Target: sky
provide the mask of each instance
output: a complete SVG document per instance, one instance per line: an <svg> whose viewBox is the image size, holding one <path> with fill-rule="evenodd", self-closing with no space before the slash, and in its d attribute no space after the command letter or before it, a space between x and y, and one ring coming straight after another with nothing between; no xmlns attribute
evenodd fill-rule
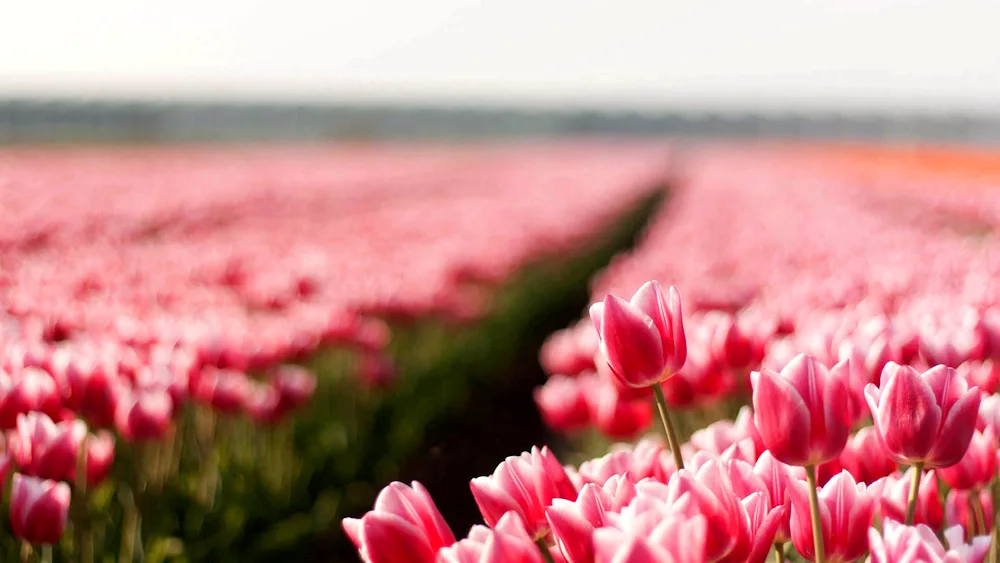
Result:
<svg viewBox="0 0 1000 563"><path fill-rule="evenodd" d="M64 0L0 1L0 96L295 101L360 101L475 105L484 104L550 108L808 110L1000 113L1000 0L913 1L887 0L574 0L356 0L351 2L307 0Z"/></svg>

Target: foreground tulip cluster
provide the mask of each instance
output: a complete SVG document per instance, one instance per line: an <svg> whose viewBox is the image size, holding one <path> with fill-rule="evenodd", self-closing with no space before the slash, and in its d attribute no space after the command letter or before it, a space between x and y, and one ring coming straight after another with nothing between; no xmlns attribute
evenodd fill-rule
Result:
<svg viewBox="0 0 1000 563"><path fill-rule="evenodd" d="M770 557L837 563L858 561L870 554L872 561L918 563L927 561L984 562L991 549L997 515L992 501L1000 491L997 475L996 397L972 385L957 369L943 365L922 369L889 361L881 368L877 382L865 385L867 414L858 414L848 396L855 367L849 357L830 367L811 354L798 354L779 370L763 367L750 373L752 406L744 407L736 421L717 421L691 435L689 442L680 445L663 410L667 442L649 436L634 445L620 444L606 455L575 467L562 465L546 447L504 459L492 475L473 479L469 486L485 522L457 541L424 487L394 483L383 490L373 510L359 519L344 519L343 526L365 562L436 562L564 561L569 563L684 562L764 562ZM590 310L600 345L600 355L626 387L640 389L667 381L683 366L684 332L679 293L650 281L628 301L611 296Z"/></svg>
<svg viewBox="0 0 1000 563"><path fill-rule="evenodd" d="M608 454L575 466L558 466L544 447L505 461L492 476L473 479L471 488L488 528L477 527L453 545L432 545L433 557L411 558L389 546L361 553L366 561L749 562L786 559L825 562L979 562L1000 557L996 527L1000 483L997 478L1000 411L1000 286L993 281L1000 272L994 229L1000 229L1000 202L972 179L961 194L900 174L878 175L852 161L850 175L827 170L836 159L763 148L704 147L689 154L684 185L633 252L615 261L597 281L589 318L551 336L539 354L550 379L534 393L542 418L553 428L574 436L592 428L613 439L633 439L662 424L663 439L647 436L637 442L613 444ZM343 524L357 545L374 545L370 538L391 536L371 519L377 511ZM647 279L651 274L690 289L683 313L678 292ZM734 421L717 415L740 408ZM553 484L568 481L576 488L567 492ZM496 550L500 538L517 549ZM428 499L427 513L438 514Z"/></svg>

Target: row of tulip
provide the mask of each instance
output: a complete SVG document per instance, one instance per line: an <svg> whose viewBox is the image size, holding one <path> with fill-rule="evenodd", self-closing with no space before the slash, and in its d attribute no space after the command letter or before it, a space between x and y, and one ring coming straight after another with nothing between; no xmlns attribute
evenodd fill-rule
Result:
<svg viewBox="0 0 1000 563"><path fill-rule="evenodd" d="M23 542L13 546L0 533L0 557L92 560L116 549L121 560L178 555L197 560L210 551L194 552L177 537L206 539L207 550L221 551L252 513L296 505L290 499L330 473L356 466L313 454L318 444L348 443L363 434L330 422L351 413L329 412L329 398L302 423L318 431L313 442L300 443L300 412L323 385L328 396L349 371L362 387L344 405L360 412L371 403L366 394L393 381L394 363L388 348L390 322L436 315L457 321L479 315L494 289L529 262L575 249L595 237L656 188L667 160L662 145L564 144L454 149L370 148L89 149L3 151L0 183L0 389L0 470L11 512L9 533ZM330 347L347 347L361 353L347 359ZM288 541L278 525L267 541Z"/></svg>

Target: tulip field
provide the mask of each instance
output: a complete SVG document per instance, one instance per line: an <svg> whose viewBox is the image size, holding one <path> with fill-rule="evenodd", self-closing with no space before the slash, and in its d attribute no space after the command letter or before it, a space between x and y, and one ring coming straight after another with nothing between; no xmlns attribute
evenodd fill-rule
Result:
<svg viewBox="0 0 1000 563"><path fill-rule="evenodd" d="M1000 282L1000 155L983 150L713 142L693 144L647 139L428 145L363 144L276 146L9 147L0 150L0 562L361 561L368 563L694 563L787 561L901 563L1000 562ZM471 529L458 508L464 503L478 513ZM474 444L461 451L449 439L458 435ZM478 471L476 456L487 456L492 470Z"/></svg>
<svg viewBox="0 0 1000 563"><path fill-rule="evenodd" d="M622 241L621 221L642 224L638 214L662 188L670 156L663 143L580 143L415 148L402 146L8 148L0 152L0 425L4 432L0 469L6 488L0 561L253 561L322 559L312 547L339 533L338 519L372 503L378 488L418 453L424 431L462 402L482 364L504 365L489 357L472 364L455 358L487 345L500 354L517 348L518 334L539 317L525 312L559 302L560 283L583 286L592 252L610 256L606 238ZM496 321L494 310L502 305L521 312ZM519 282L526 267L536 273Z"/></svg>
<svg viewBox="0 0 1000 563"><path fill-rule="evenodd" d="M687 147L675 154L676 182L636 246L618 255L591 283L591 305L577 321L549 336L538 356L549 377L533 394L541 417L562 439L558 451L541 444L501 460L493 472L442 491L396 481L383 488L370 511L341 523L364 562L462 562L677 563L786 561L906 563L999 561L1000 557L998 454L1000 363L1000 155L959 151L719 143ZM434 501L467 487L483 518L469 530L451 528Z"/></svg>

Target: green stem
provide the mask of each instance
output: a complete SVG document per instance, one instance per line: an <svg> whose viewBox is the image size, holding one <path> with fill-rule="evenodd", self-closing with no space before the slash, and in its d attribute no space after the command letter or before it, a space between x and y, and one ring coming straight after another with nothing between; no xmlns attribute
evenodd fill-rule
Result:
<svg viewBox="0 0 1000 563"><path fill-rule="evenodd" d="M90 524L88 479L87 470L87 449L89 434L81 442L77 459L76 474L76 500L73 519L75 540L74 545L80 563L93 563L94 559L93 533Z"/></svg>
<svg viewBox="0 0 1000 563"><path fill-rule="evenodd" d="M986 535L989 531L986 524L984 508L981 501L978 490L970 491L969 500L974 517L975 527L976 529L972 535L975 536L982 535Z"/></svg>
<svg viewBox="0 0 1000 563"><path fill-rule="evenodd" d="M784 545L780 543L775 543L773 547L774 548L775 558L776 563L784 563L785 559L784 549Z"/></svg>
<svg viewBox="0 0 1000 563"><path fill-rule="evenodd" d="M815 465L808 465L806 468L806 474L809 491L809 499L814 545L814 563L825 563L825 555L822 525L817 488L816 469Z"/></svg>
<svg viewBox="0 0 1000 563"><path fill-rule="evenodd" d="M120 550L119 561L123 563L133 563L135 559L135 547L140 525L139 515L133 492L126 484L119 491L119 496L122 506L124 515L123 522L122 538Z"/></svg>
<svg viewBox="0 0 1000 563"><path fill-rule="evenodd" d="M40 563L52 563L52 546L47 544L42 546L41 551L41 556Z"/></svg>
<svg viewBox="0 0 1000 563"><path fill-rule="evenodd" d="M923 468L923 462L917 462L912 467L914 472L911 481L909 493L905 525L913 525L916 510L920 484Z"/></svg>
<svg viewBox="0 0 1000 563"><path fill-rule="evenodd" d="M542 556L546 563L554 563L554 559L543 536L535 540L535 542L538 547L540 551Z"/></svg>
<svg viewBox="0 0 1000 563"><path fill-rule="evenodd" d="M681 453L680 444L671 420L666 401L660 383L655 383L652 387L659 413L673 457L676 469L680 470L684 468L684 462Z"/></svg>
<svg viewBox="0 0 1000 563"><path fill-rule="evenodd" d="M991 485L993 509L994 513L992 535L992 545L988 560L992 563L1000 563L1000 474L995 474Z"/></svg>
<svg viewBox="0 0 1000 563"><path fill-rule="evenodd" d="M32 552L32 547L30 543L24 540L21 540L20 559L22 563L29 563L31 558Z"/></svg>

